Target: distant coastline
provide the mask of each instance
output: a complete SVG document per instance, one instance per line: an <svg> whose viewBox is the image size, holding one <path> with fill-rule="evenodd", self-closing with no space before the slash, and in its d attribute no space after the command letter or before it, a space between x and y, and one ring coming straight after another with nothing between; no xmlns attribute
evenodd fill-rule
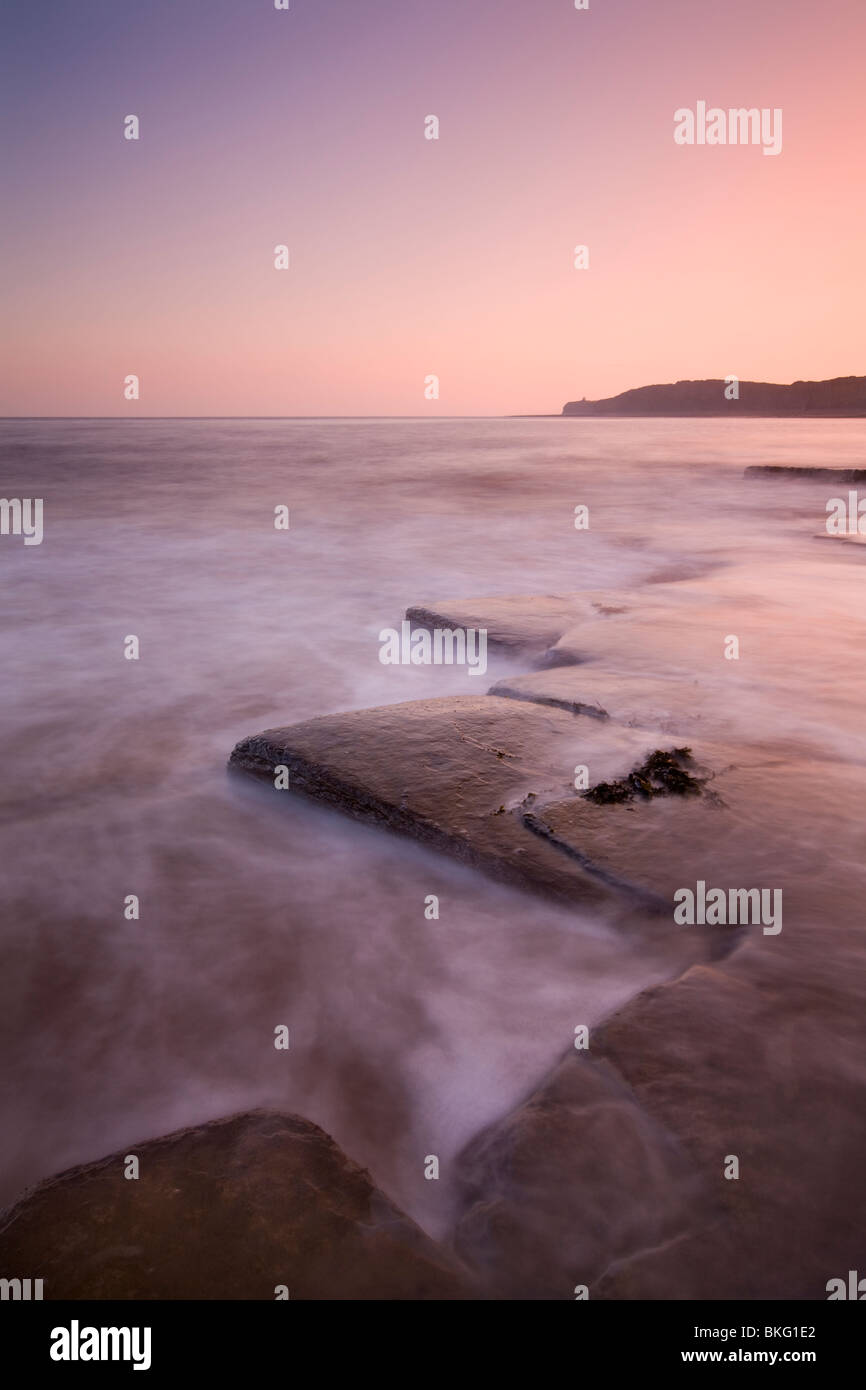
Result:
<svg viewBox="0 0 866 1390"><path fill-rule="evenodd" d="M721 417L735 415L774 417L854 418L866 417L866 376L848 376L821 381L797 381L789 385L744 381L733 378L676 382L668 384L643 386L597 401L582 400L567 402L561 412L563 417L644 416L673 417Z"/></svg>

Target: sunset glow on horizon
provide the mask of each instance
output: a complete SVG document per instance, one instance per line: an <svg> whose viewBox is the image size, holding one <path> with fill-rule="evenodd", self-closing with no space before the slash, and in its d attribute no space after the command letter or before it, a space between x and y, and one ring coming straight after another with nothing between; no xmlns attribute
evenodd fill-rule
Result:
<svg viewBox="0 0 866 1390"><path fill-rule="evenodd" d="M160 0L144 5L95 0L75 7L13 3L3 21L4 187L3 303L6 323L0 403L2 415L432 415L557 413L567 399L605 397L642 384L704 377L783 382L866 373L864 275L866 130L861 111L866 12L861 0L733 0L721 7L704 0L595 0L581 12L568 0L370 0L293 0L287 12L264 0ZM784 138L777 158L754 146L676 144L673 113L703 102L709 107L781 110ZM274 247L289 247L290 269L274 269ZM140 379L140 400L123 399L128 374ZM124 117L140 119L140 139L124 139ZM589 247L589 269L573 267L578 244ZM424 382L439 377L439 399L425 399ZM425 139L426 116L440 122L439 139Z"/></svg>

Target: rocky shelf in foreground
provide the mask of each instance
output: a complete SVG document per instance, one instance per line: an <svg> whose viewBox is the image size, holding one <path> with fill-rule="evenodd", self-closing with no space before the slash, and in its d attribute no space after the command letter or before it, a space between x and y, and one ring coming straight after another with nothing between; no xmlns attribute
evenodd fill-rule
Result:
<svg viewBox="0 0 866 1390"><path fill-rule="evenodd" d="M44 1281L44 1299L273 1300L280 1285L292 1300L444 1300L473 1297L466 1271L375 1187L368 1173L349 1159L323 1130L299 1116L260 1110L217 1120L142 1143L42 1182L3 1217L0 1227L0 1262L5 1276L38 1274ZM127 1154L138 1157L139 1178L124 1177Z"/></svg>

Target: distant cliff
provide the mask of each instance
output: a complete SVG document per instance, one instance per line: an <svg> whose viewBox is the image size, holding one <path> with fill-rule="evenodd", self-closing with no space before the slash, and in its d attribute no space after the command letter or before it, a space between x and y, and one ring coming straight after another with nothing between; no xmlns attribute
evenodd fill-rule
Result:
<svg viewBox="0 0 866 1390"><path fill-rule="evenodd" d="M562 416L652 416L671 417L744 415L773 417L800 416L825 417L866 417L866 377L849 376L822 381L798 381L788 385L742 381L738 385L739 399L726 399L726 385L724 380L681 381L670 384L646 386L626 391L616 396L596 401L570 401L563 407Z"/></svg>

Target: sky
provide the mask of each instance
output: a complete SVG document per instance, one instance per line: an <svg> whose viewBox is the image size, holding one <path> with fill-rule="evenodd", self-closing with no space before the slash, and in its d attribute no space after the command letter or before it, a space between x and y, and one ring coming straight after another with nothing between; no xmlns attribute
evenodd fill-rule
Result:
<svg viewBox="0 0 866 1390"><path fill-rule="evenodd" d="M2 197L0 415L486 415L558 412L568 398L597 398L647 383L705 377L779 381L865 373L866 115L863 94L866 4L852 0L596 0L580 11L571 0L292 0L286 12L263 0L4 0L0 13L0 172ZM699 103L782 110L782 153L766 156L759 145L677 145L673 112ZM139 140L124 139L124 117L140 120ZM589 247L589 269L574 269L577 245ZM289 269L274 268L277 245L289 247ZM130 374L139 377L139 399L123 395ZM424 138L429 115L439 119L439 139Z"/></svg>

